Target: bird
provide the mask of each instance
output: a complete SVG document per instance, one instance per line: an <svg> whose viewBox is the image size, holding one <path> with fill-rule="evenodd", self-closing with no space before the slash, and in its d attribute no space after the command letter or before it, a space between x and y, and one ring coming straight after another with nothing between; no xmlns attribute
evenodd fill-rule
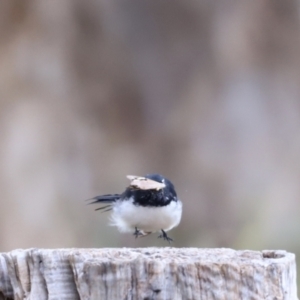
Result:
<svg viewBox="0 0 300 300"><path fill-rule="evenodd" d="M116 226L121 233L132 233L136 238L143 237L155 232L162 232L157 238L162 238L170 243L174 240L167 235L167 231L179 225L182 214L182 202L177 196L174 186L170 180L159 174L148 174L143 177L142 176L128 175L127 177L131 182L122 194L109 194L97 196L89 199L93 201L88 204L107 204L94 210L111 211L110 222L110 226Z"/></svg>

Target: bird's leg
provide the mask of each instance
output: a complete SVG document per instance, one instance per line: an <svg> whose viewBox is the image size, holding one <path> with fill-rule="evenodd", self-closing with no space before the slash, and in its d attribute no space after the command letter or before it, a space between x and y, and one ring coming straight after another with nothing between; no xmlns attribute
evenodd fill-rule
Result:
<svg viewBox="0 0 300 300"><path fill-rule="evenodd" d="M143 236L143 234L139 229L138 230L136 226L135 228L135 232L132 234L136 237L134 238L138 238L139 236Z"/></svg>
<svg viewBox="0 0 300 300"><path fill-rule="evenodd" d="M167 241L169 242L169 244L174 241L173 240L173 239L169 237L168 236L164 230L162 229L161 228L162 234L158 236L158 238L162 238Z"/></svg>

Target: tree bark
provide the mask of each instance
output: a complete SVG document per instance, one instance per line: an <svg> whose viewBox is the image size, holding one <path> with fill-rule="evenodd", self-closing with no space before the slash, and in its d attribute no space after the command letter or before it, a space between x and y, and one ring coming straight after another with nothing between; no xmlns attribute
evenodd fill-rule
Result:
<svg viewBox="0 0 300 300"><path fill-rule="evenodd" d="M237 251L230 249L165 248L140 248L136 249L122 248L105 248L103 249L56 249L52 250L42 249L15 250L10 253L0 253L0 299L29 299L33 300L54 299L107 299L111 300L128 299L148 300L153 299L198 299L231 300L240 299L297 300L295 255L284 251Z"/></svg>

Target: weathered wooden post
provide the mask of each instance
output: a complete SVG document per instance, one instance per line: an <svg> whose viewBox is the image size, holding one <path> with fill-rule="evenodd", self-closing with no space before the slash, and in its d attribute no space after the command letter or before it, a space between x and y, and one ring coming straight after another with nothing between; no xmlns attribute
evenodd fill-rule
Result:
<svg viewBox="0 0 300 300"><path fill-rule="evenodd" d="M58 249L54 250L40 249L18 250L0 254L0 299L29 299L33 300L56 299L104 299L111 300L130 299L145 300L156 299L177 300L181 299L222 300L248 299L287 300L297 300L295 255L284 251L237 251L230 249L165 248L140 248L136 249L122 248L107 248L105 249Z"/></svg>

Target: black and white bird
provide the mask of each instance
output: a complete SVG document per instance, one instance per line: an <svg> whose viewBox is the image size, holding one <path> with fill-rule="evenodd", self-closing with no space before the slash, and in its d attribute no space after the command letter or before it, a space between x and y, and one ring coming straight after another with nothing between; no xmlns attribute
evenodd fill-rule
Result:
<svg viewBox="0 0 300 300"><path fill-rule="evenodd" d="M109 204L95 210L111 211L110 225L117 227L120 232L134 233L135 238L148 235L154 232L162 231L159 237L170 242L173 240L165 233L180 224L182 212L182 203L178 198L173 184L166 178L158 174L151 174L144 177L130 175L126 177L130 180L130 184L122 194L111 194L96 196L90 200L95 200L91 203Z"/></svg>

